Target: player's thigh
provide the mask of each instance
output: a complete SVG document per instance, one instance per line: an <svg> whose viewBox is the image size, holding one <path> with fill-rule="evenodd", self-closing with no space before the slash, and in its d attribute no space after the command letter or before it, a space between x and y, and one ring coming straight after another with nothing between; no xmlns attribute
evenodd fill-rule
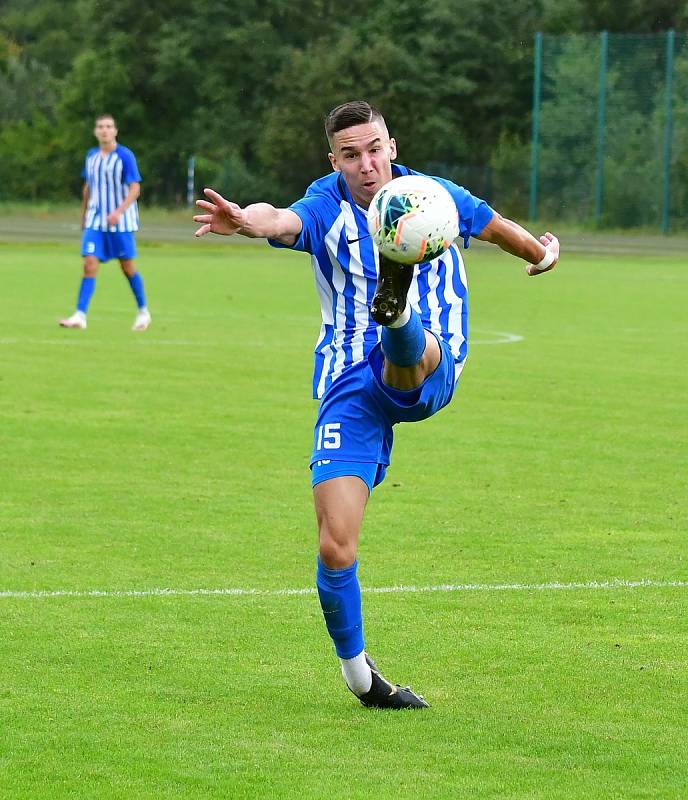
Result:
<svg viewBox="0 0 688 800"><path fill-rule="evenodd" d="M98 271L99 263L107 260L105 249L103 232L93 229L85 228L82 233L81 250L81 254L83 258L84 274L88 277L94 277Z"/></svg>
<svg viewBox="0 0 688 800"><path fill-rule="evenodd" d="M310 463L311 468L318 462L349 462L354 464L387 465L393 439L391 423L384 415L375 399L372 375L366 362L361 362L346 370L328 387L321 400L314 430L314 440ZM358 476L365 480L365 476L356 472Z"/></svg>
<svg viewBox="0 0 688 800"><path fill-rule="evenodd" d="M440 360L434 371L417 387L408 391L396 389L386 384L383 378L384 358L379 344L370 352L369 361L375 386L376 398L384 416L395 424L401 422L416 422L428 418L444 407L451 401L461 369L457 365L448 344L437 339L441 356Z"/></svg>
<svg viewBox="0 0 688 800"><path fill-rule="evenodd" d="M315 511L318 524L320 557L324 564L331 568L344 568L351 565L355 560L361 526L369 492L368 486L361 478L351 475L335 477L316 484L313 489Z"/></svg>
<svg viewBox="0 0 688 800"><path fill-rule="evenodd" d="M110 257L119 259L123 271L125 262L130 263L133 267L133 262L137 255L137 249L135 235L133 232L123 231L117 231L108 233Z"/></svg>
<svg viewBox="0 0 688 800"><path fill-rule="evenodd" d="M335 536L339 537L339 531L359 531L369 494L368 486L358 477L352 475L335 477L319 483L313 487L314 505L319 528L332 530Z"/></svg>

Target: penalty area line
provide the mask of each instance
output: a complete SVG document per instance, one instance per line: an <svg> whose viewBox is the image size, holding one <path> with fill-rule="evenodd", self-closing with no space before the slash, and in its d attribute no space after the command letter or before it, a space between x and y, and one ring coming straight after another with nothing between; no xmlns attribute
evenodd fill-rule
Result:
<svg viewBox="0 0 688 800"><path fill-rule="evenodd" d="M688 588L688 581L666 581L650 579L633 580L611 579L602 581L533 583L505 583L491 584L483 583L445 584L424 586L404 585L384 587L362 587L362 592L369 594L401 594L522 591L531 592L578 590L615 590L653 588ZM302 588L268 589L246 588L201 588L191 589L157 588L134 590L40 590L27 591L11 590L0 591L0 599L87 598L187 597L196 596L275 597L310 595L316 594L316 588Z"/></svg>

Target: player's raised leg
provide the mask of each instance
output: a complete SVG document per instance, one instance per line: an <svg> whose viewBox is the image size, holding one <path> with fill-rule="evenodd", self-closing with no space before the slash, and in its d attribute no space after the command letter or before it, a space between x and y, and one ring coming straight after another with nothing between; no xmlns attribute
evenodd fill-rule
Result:
<svg viewBox="0 0 688 800"><path fill-rule="evenodd" d="M382 326L381 343L385 358L383 380L389 386L397 390L407 391L418 387L438 366L441 356L439 345L435 337L424 329L419 315L406 300L416 266L396 262L380 255L378 281L370 312L374 320Z"/></svg>

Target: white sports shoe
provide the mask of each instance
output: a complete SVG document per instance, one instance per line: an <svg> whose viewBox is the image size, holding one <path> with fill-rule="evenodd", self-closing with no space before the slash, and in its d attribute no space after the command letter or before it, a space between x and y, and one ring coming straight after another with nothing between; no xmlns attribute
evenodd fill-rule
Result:
<svg viewBox="0 0 688 800"><path fill-rule="evenodd" d="M143 331L147 330L151 323L152 319L151 314L146 307L139 309L132 328L132 331Z"/></svg>
<svg viewBox="0 0 688 800"><path fill-rule="evenodd" d="M69 317L59 321L59 325L66 328L79 329L87 329L87 324L86 315L81 311L77 311Z"/></svg>

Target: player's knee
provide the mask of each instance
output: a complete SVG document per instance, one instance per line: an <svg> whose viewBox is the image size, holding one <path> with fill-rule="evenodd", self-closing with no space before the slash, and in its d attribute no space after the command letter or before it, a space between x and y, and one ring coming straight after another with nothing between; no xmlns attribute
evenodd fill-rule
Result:
<svg viewBox="0 0 688 800"><path fill-rule="evenodd" d="M83 265L85 277L96 277L98 271L99 263L97 259L88 257L84 261L84 265Z"/></svg>
<svg viewBox="0 0 688 800"><path fill-rule="evenodd" d="M320 559L325 566L331 569L343 569L349 567L354 563L356 556L356 549L354 541L349 541L347 535L337 535L329 526L321 526L319 536L319 553Z"/></svg>

